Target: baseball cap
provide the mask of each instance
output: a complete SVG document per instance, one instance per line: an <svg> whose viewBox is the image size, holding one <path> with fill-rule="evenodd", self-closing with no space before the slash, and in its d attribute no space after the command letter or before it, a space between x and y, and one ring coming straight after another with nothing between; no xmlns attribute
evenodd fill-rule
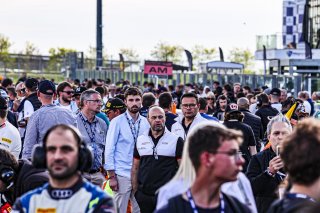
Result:
<svg viewBox="0 0 320 213"><path fill-rule="evenodd" d="M48 80L44 80L40 82L38 86L38 91L41 93L48 95L53 95L56 91L56 89L54 83Z"/></svg>
<svg viewBox="0 0 320 213"><path fill-rule="evenodd" d="M235 103L230 103L226 108L225 113L227 113L240 112L238 108L238 105Z"/></svg>
<svg viewBox="0 0 320 213"><path fill-rule="evenodd" d="M26 79L25 83L25 87L30 89L33 88L35 89L38 85L38 83L39 83L37 79L33 78L30 78Z"/></svg>
<svg viewBox="0 0 320 213"><path fill-rule="evenodd" d="M0 96L6 98L8 98L9 97L6 91L2 89L0 89Z"/></svg>
<svg viewBox="0 0 320 213"><path fill-rule="evenodd" d="M281 96L281 92L280 89L276 88L274 88L270 91L270 95Z"/></svg>
<svg viewBox="0 0 320 213"><path fill-rule="evenodd" d="M75 94L74 92L73 96L81 95L84 91L88 90L86 89L88 88L81 86L79 88L78 86L75 90Z"/></svg>
<svg viewBox="0 0 320 213"><path fill-rule="evenodd" d="M1 110L5 110L8 109L8 105L7 101L4 97L0 96L0 108Z"/></svg>
<svg viewBox="0 0 320 213"><path fill-rule="evenodd" d="M104 110L104 112L108 112L109 110L122 109L126 107L126 106L122 100L118 98L111 98L113 99L109 99L106 104L106 106Z"/></svg>

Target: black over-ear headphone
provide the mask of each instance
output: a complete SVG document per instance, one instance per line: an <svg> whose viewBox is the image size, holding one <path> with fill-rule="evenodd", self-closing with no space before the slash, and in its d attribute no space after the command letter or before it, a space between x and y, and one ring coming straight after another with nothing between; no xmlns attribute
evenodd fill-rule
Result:
<svg viewBox="0 0 320 213"><path fill-rule="evenodd" d="M8 165L4 164L0 164L0 180L4 182L7 187L8 190L11 186L13 186L15 175L15 173L13 169Z"/></svg>
<svg viewBox="0 0 320 213"><path fill-rule="evenodd" d="M74 127L69 125L59 124L49 129L46 133L43 140L43 145L37 145L33 148L32 157L32 163L35 168L47 168L46 161L46 147L45 149L46 144L45 144L50 133L54 130L60 127L67 130L71 130L74 134L79 145L79 153L78 166L78 170L82 172L88 172L90 169L93 163L93 156L92 151L88 148L86 144L82 139L80 134Z"/></svg>

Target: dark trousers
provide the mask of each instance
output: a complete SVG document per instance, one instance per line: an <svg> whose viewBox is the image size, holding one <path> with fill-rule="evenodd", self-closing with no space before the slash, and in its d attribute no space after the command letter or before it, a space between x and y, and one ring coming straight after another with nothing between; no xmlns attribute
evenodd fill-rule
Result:
<svg viewBox="0 0 320 213"><path fill-rule="evenodd" d="M156 207L157 197L154 195L148 195L144 193L143 192L138 190L135 194L135 197L140 209L141 213L153 213Z"/></svg>

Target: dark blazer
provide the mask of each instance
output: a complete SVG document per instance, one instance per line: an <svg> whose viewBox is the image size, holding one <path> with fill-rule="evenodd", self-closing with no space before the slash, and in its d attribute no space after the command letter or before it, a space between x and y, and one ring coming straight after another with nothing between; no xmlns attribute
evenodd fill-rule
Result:
<svg viewBox="0 0 320 213"><path fill-rule="evenodd" d="M255 196L256 200L257 209L259 213L265 213L268 209L272 203L274 201L278 198L277 191L279 185L282 181L282 179L277 173L274 178L268 175L266 171L269 165L270 160L276 156L270 147L269 149L263 151L253 156L251 160L247 169L247 173L246 174L251 183L252 188L254 196ZM280 172L284 173L283 171Z"/></svg>

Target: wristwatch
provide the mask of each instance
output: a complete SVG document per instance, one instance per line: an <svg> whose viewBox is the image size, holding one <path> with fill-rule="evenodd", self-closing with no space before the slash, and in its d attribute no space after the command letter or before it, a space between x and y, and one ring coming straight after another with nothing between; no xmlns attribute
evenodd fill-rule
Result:
<svg viewBox="0 0 320 213"><path fill-rule="evenodd" d="M266 174L271 177L275 177L275 173L274 175L272 172L270 172L269 166L265 171Z"/></svg>

